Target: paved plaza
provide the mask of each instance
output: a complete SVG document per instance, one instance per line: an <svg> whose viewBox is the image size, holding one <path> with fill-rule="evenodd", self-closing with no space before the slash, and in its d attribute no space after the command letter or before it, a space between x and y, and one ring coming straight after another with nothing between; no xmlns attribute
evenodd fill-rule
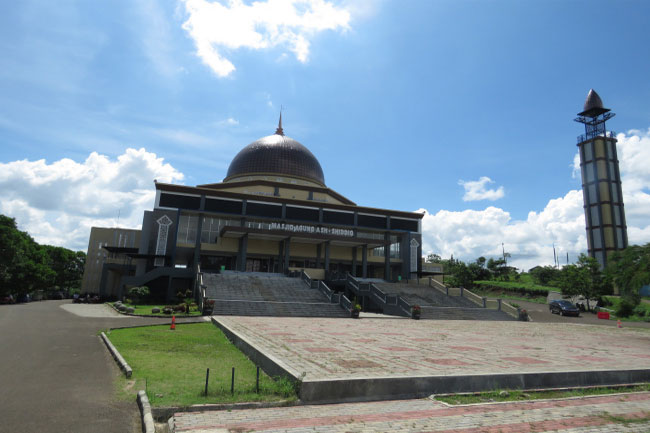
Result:
<svg viewBox="0 0 650 433"><path fill-rule="evenodd" d="M443 321L377 318L346 319L281 318L218 316L215 320L268 357L295 377L304 376L305 381L372 378L471 375L491 375L498 374L650 369L650 330L553 323L474 321Z"/></svg>
<svg viewBox="0 0 650 433"><path fill-rule="evenodd" d="M174 432L211 433L242 432L333 433L435 432L440 433L527 433L531 432L598 433L646 433L650 431L650 393L639 393L556 400L452 406L433 400L426 399L331 405L211 412L177 413L174 418Z"/></svg>

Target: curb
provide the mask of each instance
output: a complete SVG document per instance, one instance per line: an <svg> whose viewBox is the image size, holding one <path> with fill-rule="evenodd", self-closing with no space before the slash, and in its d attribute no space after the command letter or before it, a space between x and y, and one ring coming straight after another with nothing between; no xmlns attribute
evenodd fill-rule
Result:
<svg viewBox="0 0 650 433"><path fill-rule="evenodd" d="M130 378L132 374L132 369L126 362L122 356L110 341L103 331L100 336L104 342L108 349L120 368L124 373L127 378Z"/></svg>
<svg viewBox="0 0 650 433"><path fill-rule="evenodd" d="M144 390L139 390L137 397L137 402L140 409L141 415L142 429L143 433L155 433L155 427L154 420L152 415L151 408L148 398Z"/></svg>
<svg viewBox="0 0 650 433"><path fill-rule="evenodd" d="M126 316L135 317L158 318L167 318L171 319L174 314L166 315L155 315L153 314L141 315L130 313L123 312L119 310L111 303L107 302L105 304L112 308L115 311L122 315ZM178 318L190 318L203 317L205 316L190 315L184 314L182 315L174 315Z"/></svg>
<svg viewBox="0 0 650 433"><path fill-rule="evenodd" d="M300 400L291 401L285 400L274 402L253 402L235 403L213 404L204 404L188 406L170 407L157 407L151 408L151 412L155 421L162 422L166 422L172 418L175 413L189 413L198 412L221 411L227 411L253 409L274 408L281 407L302 406Z"/></svg>
<svg viewBox="0 0 650 433"><path fill-rule="evenodd" d="M170 325L168 321L167 323L156 323L140 325L125 326L119 327L113 327L109 328L109 331L125 329L141 328L146 327ZM196 321L177 321L176 324L179 325L191 324L210 323L209 321L203 320Z"/></svg>

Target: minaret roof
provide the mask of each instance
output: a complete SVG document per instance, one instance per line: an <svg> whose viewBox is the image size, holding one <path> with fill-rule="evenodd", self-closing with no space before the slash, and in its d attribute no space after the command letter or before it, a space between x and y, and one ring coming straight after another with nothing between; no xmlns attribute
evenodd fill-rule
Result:
<svg viewBox="0 0 650 433"><path fill-rule="evenodd" d="M599 115L610 111L610 109L604 108L602 100L594 89L590 89L584 104L582 113L577 113L582 116L595 117Z"/></svg>

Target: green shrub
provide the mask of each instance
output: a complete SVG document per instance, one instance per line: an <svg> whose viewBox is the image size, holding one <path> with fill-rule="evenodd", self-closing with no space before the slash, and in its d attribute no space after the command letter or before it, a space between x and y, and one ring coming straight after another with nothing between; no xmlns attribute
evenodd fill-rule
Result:
<svg viewBox="0 0 650 433"><path fill-rule="evenodd" d="M646 316L649 313L643 305L639 305L634 308L634 315L638 316L642 318Z"/></svg>
<svg viewBox="0 0 650 433"><path fill-rule="evenodd" d="M636 305L635 305L634 301L627 298L622 298L619 304L616 309L616 315L620 317L629 317L634 313Z"/></svg>

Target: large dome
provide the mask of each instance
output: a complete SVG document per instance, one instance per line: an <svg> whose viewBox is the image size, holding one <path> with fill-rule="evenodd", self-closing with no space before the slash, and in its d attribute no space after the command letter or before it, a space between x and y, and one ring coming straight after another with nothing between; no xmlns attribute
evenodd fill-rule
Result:
<svg viewBox="0 0 650 433"><path fill-rule="evenodd" d="M224 182L236 178L248 175L259 175L266 174L301 178L315 182L321 185L325 185L323 172L319 162L307 148L297 141L289 137L284 136L280 125L275 134L261 138L244 147L235 157L230 165Z"/></svg>

